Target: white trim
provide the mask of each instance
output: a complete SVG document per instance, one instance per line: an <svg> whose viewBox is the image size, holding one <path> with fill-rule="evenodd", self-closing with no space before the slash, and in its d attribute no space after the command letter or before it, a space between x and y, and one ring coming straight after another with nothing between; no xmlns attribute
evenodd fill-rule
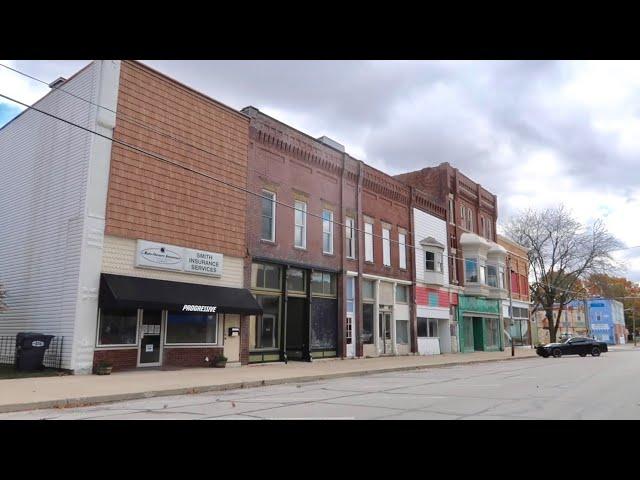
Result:
<svg viewBox="0 0 640 480"><path fill-rule="evenodd" d="M98 307L98 315L96 329L95 348L108 349L135 348L139 348L139 329L141 314L141 309L136 309L136 341L131 344L110 344L106 345L100 344L100 332L102 312L102 308Z"/></svg>
<svg viewBox="0 0 640 480"><path fill-rule="evenodd" d="M275 242L276 234L276 205L277 197L276 193L266 189L262 189L262 194L266 193L271 195L274 197L271 199L272 205L272 238L263 238L262 231L262 220L260 225L261 229L260 235L260 239L266 241ZM261 213L260 217L261 221L263 217L262 210L262 202L260 208L260 213ZM261 202L265 200L264 198L261 198Z"/></svg>
<svg viewBox="0 0 640 480"><path fill-rule="evenodd" d="M404 285L411 285L414 283L411 281L409 281L387 277L375 275L365 273L365 274L362 275L363 278L371 280L379 280L388 282L392 283L396 283Z"/></svg>
<svg viewBox="0 0 640 480"><path fill-rule="evenodd" d="M345 275L350 276L352 276L357 277L359 275L358 272L350 271L346 271Z"/></svg>
<svg viewBox="0 0 640 480"><path fill-rule="evenodd" d="M391 258L390 235L390 228L382 228L382 235L383 257L383 266L391 266Z"/></svg>
<svg viewBox="0 0 640 480"><path fill-rule="evenodd" d="M334 212L328 209L323 209L322 216L323 223L322 228L322 252L325 254L334 254L334 229L333 225L334 217ZM327 211L330 215L329 221L329 231L327 232L325 231L324 226L325 219L324 216ZM325 250L324 245L324 239L327 234L330 236L330 250Z"/></svg>
<svg viewBox="0 0 640 480"><path fill-rule="evenodd" d="M308 206L306 202L299 200L295 200L294 205L295 208L294 213L294 247L300 249L306 249L307 243L307 212ZM296 232L299 227L303 228L302 229L302 245L296 245ZM296 221L296 215L301 209L303 215L302 220L302 224L298 225ZM300 204L304 205L304 208L298 209L298 206L295 204Z"/></svg>

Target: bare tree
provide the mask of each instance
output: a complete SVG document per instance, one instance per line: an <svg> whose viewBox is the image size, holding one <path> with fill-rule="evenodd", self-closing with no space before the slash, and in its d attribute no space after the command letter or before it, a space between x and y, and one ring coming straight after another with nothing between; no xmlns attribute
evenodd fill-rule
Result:
<svg viewBox="0 0 640 480"><path fill-rule="evenodd" d="M562 312L568 303L574 300L583 298L586 292L582 282L592 274L604 274L621 269L609 253L623 245L609 233L601 220L597 220L592 225L585 226L575 219L563 205L543 210L528 209L509 219L505 227L506 235L529 250L530 271L534 278L530 285L531 297L535 308L544 309L548 323L551 342L555 342ZM557 318L553 322L553 311L555 305L558 309Z"/></svg>

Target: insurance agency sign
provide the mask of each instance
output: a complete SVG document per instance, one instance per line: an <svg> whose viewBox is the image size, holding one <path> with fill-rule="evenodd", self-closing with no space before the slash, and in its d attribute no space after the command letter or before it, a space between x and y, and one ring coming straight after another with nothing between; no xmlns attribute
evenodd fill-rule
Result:
<svg viewBox="0 0 640 480"><path fill-rule="evenodd" d="M223 272L223 254L197 250L165 244L156 243L138 239L136 249L136 256L135 263L136 267L157 269L220 277Z"/></svg>

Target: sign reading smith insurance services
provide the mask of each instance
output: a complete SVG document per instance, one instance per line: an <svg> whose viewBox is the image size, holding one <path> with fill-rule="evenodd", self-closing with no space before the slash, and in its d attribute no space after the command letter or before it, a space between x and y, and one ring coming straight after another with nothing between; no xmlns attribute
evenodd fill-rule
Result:
<svg viewBox="0 0 640 480"><path fill-rule="evenodd" d="M143 268L150 268L220 277L223 272L223 255L218 253L196 250L165 244L156 243L143 240L137 240L135 266Z"/></svg>

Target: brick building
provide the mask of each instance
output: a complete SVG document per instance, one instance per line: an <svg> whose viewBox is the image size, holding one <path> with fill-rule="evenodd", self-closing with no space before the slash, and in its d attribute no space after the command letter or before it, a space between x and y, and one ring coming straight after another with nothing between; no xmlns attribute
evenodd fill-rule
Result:
<svg viewBox="0 0 640 480"><path fill-rule="evenodd" d="M409 188L391 177L348 155L340 144L326 137L313 138L251 107L241 110L251 118L249 153L247 240L248 257L245 266L245 287L250 288L264 309L263 314L250 317L249 349L251 362L318 358L336 356L345 357L407 354L415 350L415 323L412 319L412 254L408 246L410 229Z"/></svg>
<svg viewBox="0 0 640 480"><path fill-rule="evenodd" d="M507 250L506 266L510 281L506 284L510 290L513 315L509 313L509 300L502 300L505 335L505 341L510 343L512 336L515 345L533 345L537 339L537 332L531 331L530 312L531 304L529 286L529 266L528 253L526 248L501 235L497 235L498 243Z"/></svg>
<svg viewBox="0 0 640 480"><path fill-rule="evenodd" d="M134 61L95 61L69 79L55 85L35 106L107 137L106 139L29 109L0 129L0 203L17 205L13 211L0 211L0 230L12 233L0 246L0 266L7 289L9 311L0 316L0 335L34 330L64 337L63 366L78 373L88 373L97 362L108 361L117 369L151 366L206 366L222 352L231 362L248 363L248 316L262 311L244 284L246 194L221 183L217 179L246 189L249 117ZM162 160L161 156L188 168L182 168Z"/></svg>
<svg viewBox="0 0 640 480"><path fill-rule="evenodd" d="M448 271L451 290L458 294L455 309L456 326L450 330L456 334L459 348L462 352L481 350L490 351L503 349L503 325L501 301L507 297L505 274L506 250L496 243L497 197L447 163L395 176L399 180L419 189L434 198L436 202L447 205L447 223Z"/></svg>

